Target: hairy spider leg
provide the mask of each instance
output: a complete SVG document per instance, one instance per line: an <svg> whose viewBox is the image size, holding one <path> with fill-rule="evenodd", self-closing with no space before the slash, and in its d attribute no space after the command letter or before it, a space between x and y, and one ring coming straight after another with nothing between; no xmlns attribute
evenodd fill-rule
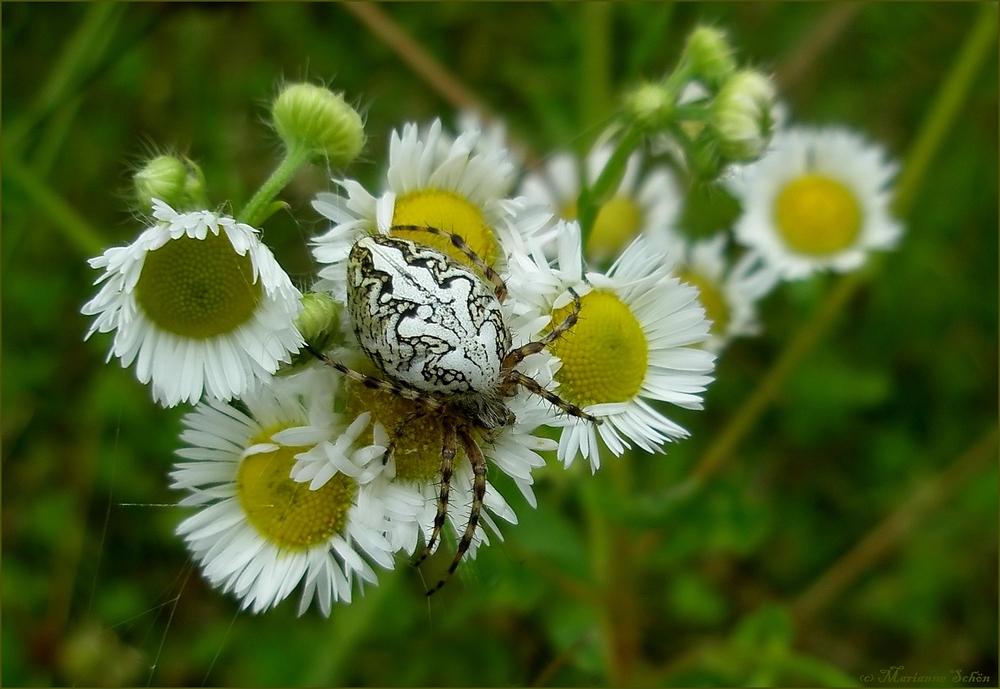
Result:
<svg viewBox="0 0 1000 689"><path fill-rule="evenodd" d="M507 288L501 276L479 256L465 241L460 235L435 227L415 225L395 225L390 230L413 231L423 231L447 238L456 249L462 252L487 279L494 287L494 292L498 301L503 302L507 294Z"/></svg>
<svg viewBox="0 0 1000 689"><path fill-rule="evenodd" d="M541 351L576 325L582 305L579 295L570 287L568 291L572 295L574 307L560 323L538 341L530 342L508 353L501 364L503 369L512 369L527 357Z"/></svg>
<svg viewBox="0 0 1000 689"><path fill-rule="evenodd" d="M389 440L382 459L383 465L387 464L390 457L394 455L395 449L404 428L411 423L429 413L428 408L423 408L418 406L411 410L396 426L389 436Z"/></svg>
<svg viewBox="0 0 1000 689"><path fill-rule="evenodd" d="M469 518L464 532L458 544L455 556L448 569L435 586L427 592L426 596L431 596L445 585L457 569L461 560L471 545L477 528L484 500L486 489L486 483L487 465L479 445L471 435L467 425L462 424L457 427L457 433L459 438L472 466L474 478L473 495Z"/></svg>
<svg viewBox="0 0 1000 689"><path fill-rule="evenodd" d="M450 484L453 472L454 460L457 453L458 435L458 428L451 417L446 417L444 424L442 447L441 482L436 515L434 520L432 532L421 555L413 564L418 566L429 556L437 542L444 525L447 513L450 489Z"/></svg>
<svg viewBox="0 0 1000 689"><path fill-rule="evenodd" d="M439 400L422 392L382 380L354 370L334 360L307 343L303 346L317 358L327 365L335 369L347 377L371 389L390 393L409 400L421 405L429 412L434 412L443 409L445 404Z"/></svg>
<svg viewBox="0 0 1000 689"><path fill-rule="evenodd" d="M567 333L577 322L582 305L580 297L571 287L568 292L572 295L574 307L560 323L538 341L528 343L510 352L505 358L502 364L502 368L507 371L507 380L519 385L536 394L568 414L579 417L596 424L601 424L602 420L587 413L577 406L564 400L556 394L544 388L532 378L514 370L515 366L525 358L542 350L557 339Z"/></svg>

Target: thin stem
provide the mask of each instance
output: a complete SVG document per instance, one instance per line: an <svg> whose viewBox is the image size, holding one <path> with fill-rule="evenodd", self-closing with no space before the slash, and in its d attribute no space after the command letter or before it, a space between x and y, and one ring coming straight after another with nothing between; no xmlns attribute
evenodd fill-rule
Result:
<svg viewBox="0 0 1000 689"><path fill-rule="evenodd" d="M286 156L279 165L238 215L237 220L255 227L263 220L273 200L303 166L308 163L311 157L311 150L304 146L294 146L287 149Z"/></svg>
<svg viewBox="0 0 1000 689"><path fill-rule="evenodd" d="M622 179L629 157L643 140L643 131L636 127L630 127L618 144L602 171L593 185L582 187L578 202L578 217L581 229L582 247L586 245L601 206L609 199Z"/></svg>
<svg viewBox="0 0 1000 689"><path fill-rule="evenodd" d="M860 272L843 276L833 287L811 320L799 330L768 371L750 396L698 461L689 480L693 480L697 484L703 483L716 472L721 463L728 457L774 398L787 377L822 338L853 295L861 283Z"/></svg>
<svg viewBox="0 0 1000 689"><path fill-rule="evenodd" d="M376 3L364 2L346 2L341 5L399 56L402 61L434 91L456 109L472 111L487 125L498 118L480 98L438 60L415 41ZM539 158L527 145L512 132L507 132L507 139L511 148L524 157L529 165L537 166Z"/></svg>
<svg viewBox="0 0 1000 689"><path fill-rule="evenodd" d="M982 3L979 13L961 51L948 74L931 109L925 119L918 137L911 150L897 184L895 203L895 212L904 217L909 212L925 172L966 101L970 90L984 60L997 47L997 7L995 3Z"/></svg>
<svg viewBox="0 0 1000 689"><path fill-rule="evenodd" d="M613 5L607 2L586 2L579 5L581 13L581 25L578 66L580 121L582 131L587 131L607 120L612 108L610 65L611 61L611 25Z"/></svg>
<svg viewBox="0 0 1000 689"><path fill-rule="evenodd" d="M122 3L94 3L89 6L78 28L67 42L29 109L23 116L12 123L5 133L7 139L5 143L11 152L20 153L27 144L26 137L40 122L71 96L86 74L96 65L107 48L114 33L114 28L128 7Z"/></svg>
<svg viewBox="0 0 1000 689"><path fill-rule="evenodd" d="M792 612L798 622L798 629L807 629L812 619L876 562L887 554L909 534L920 519L949 499L968 479L986 466L988 461L997 457L998 428L994 425L970 448L939 474L916 489L899 508L873 529L848 552L838 560L793 603Z"/></svg>
<svg viewBox="0 0 1000 689"><path fill-rule="evenodd" d="M9 159L4 161L4 177L20 187L33 203L35 210L48 216L69 242L77 247L84 255L93 256L102 252L105 242L99 233L60 196L53 191L46 183L25 167L20 161ZM7 246L6 254L12 253Z"/></svg>

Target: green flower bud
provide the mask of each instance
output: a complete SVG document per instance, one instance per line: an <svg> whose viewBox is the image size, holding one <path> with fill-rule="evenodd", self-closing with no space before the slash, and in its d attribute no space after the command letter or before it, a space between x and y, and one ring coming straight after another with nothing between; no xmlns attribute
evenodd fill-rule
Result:
<svg viewBox="0 0 1000 689"><path fill-rule="evenodd" d="M317 155L326 156L331 166L338 167L346 165L359 155L365 142L363 123L359 114L345 102L342 94L336 94L325 88L306 83L298 83L287 87L279 94L272 107L272 116L277 132L289 148L304 147Z"/></svg>
<svg viewBox="0 0 1000 689"><path fill-rule="evenodd" d="M625 99L625 109L628 114L639 126L649 130L656 130L664 128L671 122L674 112L675 94L661 84L644 83L633 90Z"/></svg>
<svg viewBox="0 0 1000 689"><path fill-rule="evenodd" d="M301 297L302 310L295 322L295 326L307 344L315 350L322 352L330 348L335 342L339 334L341 307L327 293L308 293ZM289 373L299 369L315 360L314 355L304 348L293 356L291 364L280 366L279 373Z"/></svg>
<svg viewBox="0 0 1000 689"><path fill-rule="evenodd" d="M708 26L700 26L693 31L689 37L685 49L685 55L690 62L693 75L711 89L717 89L729 79L736 71L736 62L731 48L724 32L716 28Z"/></svg>
<svg viewBox="0 0 1000 689"><path fill-rule="evenodd" d="M188 158L183 160L170 155L160 155L147 162L133 177L136 203L141 211L148 213L152 210L152 198L160 199L176 210L188 210L207 207L208 203L205 194L205 182L203 174L199 166Z"/></svg>
<svg viewBox="0 0 1000 689"><path fill-rule="evenodd" d="M731 161L748 162L757 158L763 151L769 139L773 122L771 111L774 104L775 92L771 82L761 73L751 70L743 70L733 75L721 88L714 104L711 116L711 126L717 135L721 154Z"/></svg>
<svg viewBox="0 0 1000 689"><path fill-rule="evenodd" d="M174 207L182 206L184 201L187 197L185 186L187 180L188 170L184 162L178 158L168 155L159 155L148 162L134 174L133 181L136 201L141 211L149 213L152 208L152 199L159 199Z"/></svg>

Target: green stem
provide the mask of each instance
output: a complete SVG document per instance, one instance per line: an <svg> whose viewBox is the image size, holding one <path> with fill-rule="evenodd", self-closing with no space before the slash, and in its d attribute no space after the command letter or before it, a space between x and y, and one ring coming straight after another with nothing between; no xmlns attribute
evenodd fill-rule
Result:
<svg viewBox="0 0 1000 689"><path fill-rule="evenodd" d="M920 134L912 148L897 184L895 207L896 214L903 217L909 212L926 170L966 100L970 89L984 60L997 46L997 7L995 3L982 3L977 17L960 53L947 76L930 111L924 121Z"/></svg>
<svg viewBox="0 0 1000 689"><path fill-rule="evenodd" d="M608 201L622 179L629 157L643 140L643 131L635 126L629 128L618 144L595 183L591 186L582 188L578 201L578 217L581 228L582 245L586 246L600 207Z"/></svg>
<svg viewBox="0 0 1000 689"><path fill-rule="evenodd" d="M237 220L255 227L264 219L269 212L269 208L272 201L277 195L291 180L296 173L311 159L312 150L304 146L295 146L288 148L284 159L237 216Z"/></svg>
<svg viewBox="0 0 1000 689"><path fill-rule="evenodd" d="M114 34L115 27L128 7L123 3L93 3L87 7L87 12L71 38L64 44L64 48L27 112L11 124L5 132L6 139L5 143L11 153L21 154L27 144L27 135L47 116L73 95L85 76L94 68L104 54Z"/></svg>
<svg viewBox="0 0 1000 689"><path fill-rule="evenodd" d="M613 9L612 3L604 2L581 3L582 21L579 50L579 62L580 108L582 129L586 131L606 120L612 110L610 65L611 61L611 17Z"/></svg>
<svg viewBox="0 0 1000 689"><path fill-rule="evenodd" d="M105 242L99 233L84 219L61 197L57 194L41 179L25 167L20 161L9 159L4 161L4 178L18 185L33 203L35 210L48 216L69 242L77 246L85 255L92 256L100 254L105 246ZM5 258L13 253L10 247L6 247Z"/></svg>

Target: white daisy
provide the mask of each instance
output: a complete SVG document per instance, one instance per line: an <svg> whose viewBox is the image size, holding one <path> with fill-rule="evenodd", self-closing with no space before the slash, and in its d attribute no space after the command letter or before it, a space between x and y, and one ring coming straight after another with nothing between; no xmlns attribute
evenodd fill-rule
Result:
<svg viewBox="0 0 1000 689"><path fill-rule="evenodd" d="M778 281L778 274L763 262L757 252L747 251L732 265L726 257L727 234L721 233L707 239L693 242L683 241L669 253L668 262L673 264L672 274L697 288L701 302L711 323L711 336L704 346L711 351L719 354L734 337L758 334L760 326L757 317L757 302L770 292Z"/></svg>
<svg viewBox="0 0 1000 689"><path fill-rule="evenodd" d="M391 138L386 191L376 198L354 180L338 180L347 197L327 193L319 194L312 204L316 211L334 222L331 230L313 240L315 257L322 265L318 287L330 290L338 300L344 298L344 263L354 242L365 232L393 233L435 247L463 262L467 259L444 238L413 230L392 230L397 226L432 227L459 234L478 256L497 269L502 268L507 252L520 245L521 237L534 235L547 226L550 216L542 209L528 207L524 199L505 198L515 175L515 167L506 150L491 144L480 145L481 132L469 129L454 139L442 132L440 120L436 120L422 138L417 125L407 124L400 134L394 131Z"/></svg>
<svg viewBox="0 0 1000 689"><path fill-rule="evenodd" d="M899 241L903 228L890 214L891 182L898 168L881 147L846 129L792 127L775 135L767 152L761 160L743 168L729 181L730 187L742 204L743 212L734 229L737 241L755 250L787 280L801 279L823 268L844 273L858 268L871 250L893 248Z"/></svg>
<svg viewBox="0 0 1000 689"><path fill-rule="evenodd" d="M561 223L556 266L549 267L536 249L534 261L512 261L512 275L508 285L515 300L526 306L516 317L522 324L543 322L549 326L562 320L572 308L571 288L580 296L582 305L577 324L549 347L561 363L555 375L557 394L603 420L599 426L565 413L550 424L563 427L557 454L568 466L579 451L595 471L600 465L598 438L617 456L632 442L648 452L662 451L663 442L687 436L687 432L652 406L648 400L658 400L697 410L703 406L700 396L710 381L715 355L695 346L709 338L709 325L695 289L670 276L664 255L653 251L644 237L636 238L605 274L586 272L580 252L579 229L575 223Z"/></svg>
<svg viewBox="0 0 1000 689"><path fill-rule="evenodd" d="M176 452L182 459L171 472L172 487L190 492L179 504L199 508L198 512L184 520L177 528L209 582L240 599L241 607L257 613L276 605L302 583L301 615L315 599L323 615L329 615L332 602L351 600L354 580L378 583L368 559L385 568L393 568L392 547L386 539L386 507L372 487L376 471L365 472L364 455L371 459L379 454L370 450L353 453L357 476L337 472L315 491L289 477L298 456L311 448L275 442L278 435L296 442L308 442L303 425L313 421L312 431L325 425L334 434L337 426L309 409L318 396L309 392L309 386L332 384L329 378L321 380L313 369L290 379L277 378L266 391L243 398L249 414L216 399L198 405L185 418L181 439L187 446ZM335 435L326 435L323 442L334 442Z"/></svg>
<svg viewBox="0 0 1000 689"><path fill-rule="evenodd" d="M261 243L255 229L232 218L205 211L178 213L161 201L153 199L155 222L129 246L112 248L88 262L94 268L106 270L94 284L104 283L97 295L81 308L83 314L97 317L87 333L116 331L109 359L116 355L124 368L134 364L138 381L152 384L153 399L167 406L197 402L204 393L218 399L230 399L252 389L258 382L268 380L282 362L288 362L303 342L293 323L301 309L300 294L266 246Z"/></svg>
<svg viewBox="0 0 1000 689"><path fill-rule="evenodd" d="M588 258L597 261L611 261L635 236L642 235L656 248L671 244L677 237L675 225L683 204L683 198L673 173L663 165L642 172L643 156L638 150L629 157L624 174L613 196L599 209L585 252ZM549 158L542 172L529 174L521 185L521 192L530 202L548 207L554 215L565 220L576 220L582 173L577 157L567 153L556 153ZM587 183L594 184L613 153L613 145L606 144L594 148L585 161Z"/></svg>

